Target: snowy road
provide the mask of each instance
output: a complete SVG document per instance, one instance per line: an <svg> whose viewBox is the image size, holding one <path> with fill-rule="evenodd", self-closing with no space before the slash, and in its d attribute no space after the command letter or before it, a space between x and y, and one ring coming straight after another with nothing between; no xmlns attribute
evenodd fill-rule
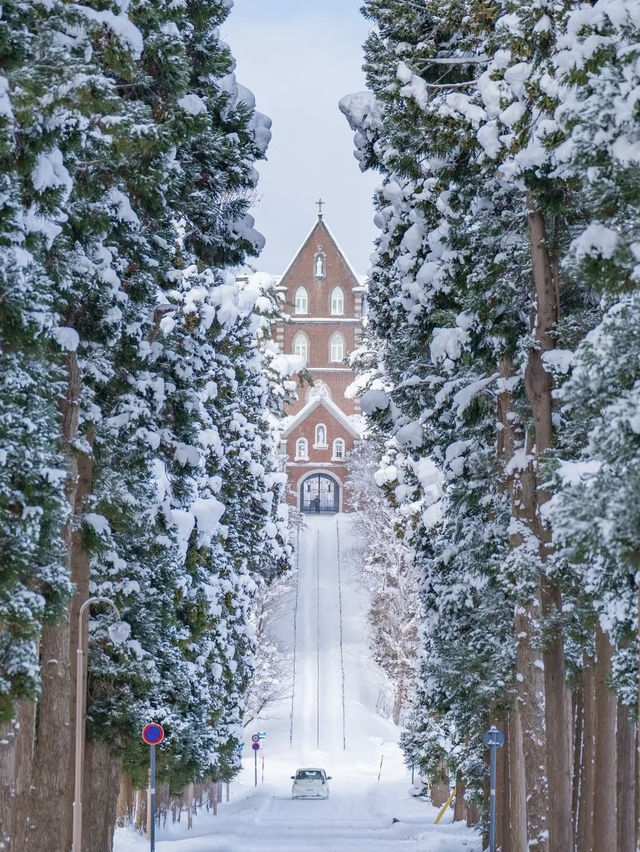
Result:
<svg viewBox="0 0 640 852"><path fill-rule="evenodd" d="M248 730L243 773L231 787L231 802L221 804L217 818L205 813L194 819L194 829L187 833L183 822L158 831L157 852L357 852L402 852L479 852L480 839L461 824L452 825L450 813L435 827L436 809L406 795L411 781L396 743L399 730L376 710L389 702L390 690L383 674L371 659L366 636L366 595L344 556L352 546L349 516L307 517L307 527L301 534L298 547L298 585L276 617L278 636L291 653L291 695L255 726L268 734L258 760L259 784L254 788L254 759ZM326 801L292 800L290 777L298 766L322 765L332 777L330 798ZM115 852L138 852L149 847L147 841L122 830L117 835Z"/></svg>
<svg viewBox="0 0 640 852"><path fill-rule="evenodd" d="M296 625L295 667L297 675L293 693L292 715L290 729L290 744L305 751L321 748L326 751L334 752L344 748L345 710L341 637L343 637L341 591L337 539L328 528L321 537L319 528L302 537L299 547L298 607L294 614ZM321 522L334 519L314 519L317 527Z"/></svg>

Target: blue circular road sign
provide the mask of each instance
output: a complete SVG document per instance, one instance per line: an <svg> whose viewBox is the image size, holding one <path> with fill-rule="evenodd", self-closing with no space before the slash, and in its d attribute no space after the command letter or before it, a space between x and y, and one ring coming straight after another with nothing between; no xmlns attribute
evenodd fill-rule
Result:
<svg viewBox="0 0 640 852"><path fill-rule="evenodd" d="M142 733L142 737L145 742L150 745L158 745L164 738L164 731L161 725L155 723L151 723L144 726Z"/></svg>
<svg viewBox="0 0 640 852"><path fill-rule="evenodd" d="M256 751L260 749L260 744L259 742L256 742L252 743L252 748L255 752Z"/></svg>

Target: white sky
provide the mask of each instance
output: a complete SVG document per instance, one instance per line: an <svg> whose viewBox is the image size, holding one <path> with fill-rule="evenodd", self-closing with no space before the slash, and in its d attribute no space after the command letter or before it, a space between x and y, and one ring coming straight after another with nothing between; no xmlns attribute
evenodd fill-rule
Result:
<svg viewBox="0 0 640 852"><path fill-rule="evenodd" d="M257 228L268 240L260 259L250 261L260 270L278 274L284 271L318 216L316 202L320 195L326 202L323 212L327 223L355 269L360 274L367 272L374 238L372 195L379 176L361 172L353 155L353 134L337 105L342 96L366 88L361 68L364 42L369 25L359 12L359 0L237 0L222 30L222 38L227 41L237 62L236 75L239 82L255 92L258 110L271 117L273 138L267 153L268 161L259 164L258 200L253 210Z"/></svg>

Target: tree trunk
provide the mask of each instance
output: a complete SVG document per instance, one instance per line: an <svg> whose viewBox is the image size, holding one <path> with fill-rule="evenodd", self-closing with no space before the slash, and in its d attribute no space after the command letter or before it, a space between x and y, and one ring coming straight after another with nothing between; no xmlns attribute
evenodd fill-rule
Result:
<svg viewBox="0 0 640 852"><path fill-rule="evenodd" d="M71 847L71 811L68 807L68 793L73 790L72 760L71 673L69 654L69 622L68 617L59 624L47 626L43 630L41 647L42 659L42 684L39 704L34 759L33 784L29 803L30 821L30 834L25 848L14 852L50 852L54 849L64 851Z"/></svg>
<svg viewBox="0 0 640 852"><path fill-rule="evenodd" d="M67 616L56 625L44 627L41 646L42 684L37 721L32 792L30 805L32 833L28 852L49 852L69 849L72 841L72 810L74 790L73 770L75 741L73 735L75 723L75 666L70 664L78 646L78 610L88 596L89 580L89 560L83 544L78 522L83 510L84 500L91 492L93 472L93 457L78 450L74 445L78 436L79 410L82 380L76 354L70 353L67 360L68 381L65 396L61 401L62 435L69 463L65 493L72 512L63 532L71 575L77 590ZM89 434L87 438L90 445L93 435ZM92 804L99 807L99 801Z"/></svg>
<svg viewBox="0 0 640 852"><path fill-rule="evenodd" d="M511 852L510 835L510 810L509 787L509 747L510 733L507 721L500 726L505 734L504 745L497 752L496 814L496 848L501 852Z"/></svg>
<svg viewBox="0 0 640 852"><path fill-rule="evenodd" d="M593 852L610 852L614 849L618 850L617 837L617 825L616 792L617 781L616 762L616 738L617 704L615 695L609 687L608 682L611 672L612 647L608 637L598 624L596 628L595 704L596 711L595 744L595 791L593 811Z"/></svg>
<svg viewBox="0 0 640 852"><path fill-rule="evenodd" d="M4 852L16 852L29 848L28 843L31 835L29 820L29 795L33 762L34 735L36 707L33 701L21 700L16 705L14 718L4 731L0 732L0 849Z"/></svg>
<svg viewBox="0 0 640 852"><path fill-rule="evenodd" d="M640 711L638 715L636 742L636 786L635 790L636 794L635 808L636 824L636 852L640 852ZM640 705L640 572L636 572L637 594L637 629L638 633L637 640L638 655L637 660L637 686Z"/></svg>
<svg viewBox="0 0 640 852"><path fill-rule="evenodd" d="M148 836L149 831L148 820L148 790L136 790L136 797L135 820L134 824L137 831L141 833L146 832Z"/></svg>
<svg viewBox="0 0 640 852"><path fill-rule="evenodd" d="M580 786L578 808L577 847L578 852L593 852L593 812L595 789L595 679L591 662L585 657L583 671L583 717L582 754Z"/></svg>
<svg viewBox="0 0 640 852"><path fill-rule="evenodd" d="M120 781L120 789L118 797L116 819L116 823L119 827L123 827L132 823L135 817L136 794L133 788L133 784L131 776L126 773L122 773Z"/></svg>
<svg viewBox="0 0 640 852"><path fill-rule="evenodd" d="M516 713L512 714L515 736L512 742L510 773L510 796L513 815L513 845L516 850L525 849L548 852L547 810L548 806L548 790L547 786L543 663L535 649L535 625L540 616L541 587L539 578L530 580L532 587L527 593L530 599L516 602L514 618L514 631L516 647L517 699ZM528 558L529 539L533 536L540 543L540 531L536 475L531 463L525 468L510 470L506 466L517 450L524 448L526 440L514 409L510 392L504 390L499 393L497 418L502 427L498 432L497 456L499 465L505 470L506 485L510 498L513 531L510 535L510 544L513 550L521 549L524 559ZM506 357L499 362L500 376L505 379L513 378L513 363ZM526 836L522 837L522 818L526 826Z"/></svg>
<svg viewBox="0 0 640 852"><path fill-rule="evenodd" d="M21 729L16 725L17 719L13 719L10 723L0 730L0 849L4 852L12 852L12 838L14 834L14 814L17 807L16 760L17 738Z"/></svg>
<svg viewBox="0 0 640 852"><path fill-rule="evenodd" d="M83 800L86 804L83 811L82 852L108 852L112 851L122 766L122 759L115 756L105 743L89 740L86 744L85 750Z"/></svg>
<svg viewBox="0 0 640 852"><path fill-rule="evenodd" d="M584 688L580 686L574 690L573 718L574 722L573 749L573 761L574 765L572 787L572 823L574 827L574 849L578 843L578 831L580 786L582 782L582 769L584 738Z"/></svg>
<svg viewBox="0 0 640 852"><path fill-rule="evenodd" d="M526 802L525 806L528 846L522 848L538 852L547 852L547 820L548 790L545 768L546 751L545 746L544 711L540 700L544 693L544 677L539 665L539 656L534 648L532 639L534 618L537 614L533 606L530 610L518 607L515 618L515 631L518 638L516 651L517 669L522 678L518 683L519 718L521 727L526 789Z"/></svg>
<svg viewBox="0 0 640 852"><path fill-rule="evenodd" d="M542 215L536 211L531 193L527 193L527 217L535 294L535 326L533 330L537 347L529 350L525 375L525 387L535 423L536 451L538 455L551 446L552 436L552 402L551 393L553 386L552 376L544 367L542 356L545 352L554 348L553 334L558 320L558 307L552 270L548 253L548 243L544 219Z"/></svg>
<svg viewBox="0 0 640 852"><path fill-rule="evenodd" d="M406 696L406 687L404 679L400 679L396 686L395 685L394 698L392 712L392 720L396 725L400 725L400 719Z"/></svg>
<svg viewBox="0 0 640 852"><path fill-rule="evenodd" d="M467 804L466 810L467 812L466 821L467 827L473 827L477 826L480 821L480 814L478 806L475 804Z"/></svg>
<svg viewBox="0 0 640 852"><path fill-rule="evenodd" d="M528 849L527 834L526 787L522 730L517 702L510 714L509 727L510 738L509 749L509 771L511 814L511 828L510 832L511 844L514 852L521 852Z"/></svg>
<svg viewBox="0 0 640 852"><path fill-rule="evenodd" d="M563 637L559 630L553 641L548 644L544 653L546 741L549 794L549 852L562 852L573 849L573 831L571 819L572 807L571 742L567 695ZM560 616L562 607L560 589L543 577L541 581L543 613L548 617Z"/></svg>
<svg viewBox="0 0 640 852"><path fill-rule="evenodd" d="M187 827L188 831L192 830L193 826L193 801L194 787L193 783L189 783L187 790Z"/></svg>
<svg viewBox="0 0 640 852"><path fill-rule="evenodd" d="M636 846L635 782L636 768L636 727L629 715L628 708L619 704L618 709L617 742L618 746L617 786L618 792L617 798L618 818L618 852L635 852Z"/></svg>
<svg viewBox="0 0 640 852"><path fill-rule="evenodd" d="M558 300L559 282L555 281L549 254L549 243L544 218L535 208L532 193L527 193L527 216L535 293L535 323L534 334L537 346L529 350L525 376L525 387L535 423L536 479L539 456L552 445L552 395L553 381L542 360L543 354L554 347L553 335L558 319ZM572 847L573 841L569 816L571 812L571 767L570 730L565 690L565 669L563 636L560 627L554 627L545 644L544 658L545 690L546 761L547 768L549 852L565 852ZM541 594L542 612L552 623L562 615L561 589L542 575L541 580ZM539 507L549 499L549 493L543 489L537 489L536 517L531 517L530 529L538 536L540 557L544 565L547 558L550 534L540 521Z"/></svg>
<svg viewBox="0 0 640 852"><path fill-rule="evenodd" d="M454 811L453 822L466 820L465 786L462 777L458 772L456 779L456 791Z"/></svg>

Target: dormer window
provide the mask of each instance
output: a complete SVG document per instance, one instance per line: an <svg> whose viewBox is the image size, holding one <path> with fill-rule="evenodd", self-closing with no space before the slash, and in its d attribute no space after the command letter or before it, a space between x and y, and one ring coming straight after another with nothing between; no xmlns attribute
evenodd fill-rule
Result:
<svg viewBox="0 0 640 852"><path fill-rule="evenodd" d="M306 288L302 285L297 288L295 293L294 304L294 313L300 315L308 314L308 294Z"/></svg>
<svg viewBox="0 0 640 852"><path fill-rule="evenodd" d="M314 278L319 279L325 278L326 274L326 256L323 251L319 248L317 252L314 254L313 267Z"/></svg>
<svg viewBox="0 0 640 852"><path fill-rule="evenodd" d="M305 367L308 360L309 352L309 343L305 334L301 332L295 336L293 343L293 354L301 357L304 361Z"/></svg>
<svg viewBox="0 0 640 852"><path fill-rule="evenodd" d="M337 285L331 292L330 307L330 314L340 316L344 314L344 294L342 289Z"/></svg>
<svg viewBox="0 0 640 852"><path fill-rule="evenodd" d="M330 345L329 358L330 362L343 362L345 355L345 343L343 335L338 332L330 337Z"/></svg>

